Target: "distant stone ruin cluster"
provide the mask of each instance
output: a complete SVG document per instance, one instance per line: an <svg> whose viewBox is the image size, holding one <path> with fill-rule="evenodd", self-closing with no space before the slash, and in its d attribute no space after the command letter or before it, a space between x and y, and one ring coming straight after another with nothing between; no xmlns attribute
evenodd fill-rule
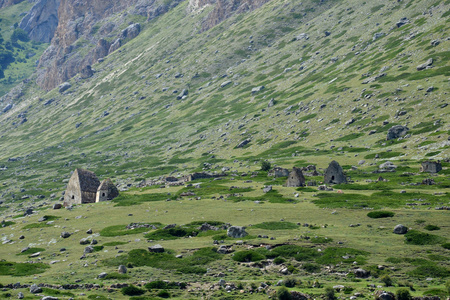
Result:
<svg viewBox="0 0 450 300"><path fill-rule="evenodd" d="M276 167L269 171L268 175L276 178L279 177L288 177L286 184L287 187L313 186L317 184L314 182L309 182L307 183L303 172L309 176L317 176L321 175L317 171L315 165L310 165L302 168L293 167L291 172L287 169ZM344 173L342 167L336 161L332 161L329 165L324 174L324 184L338 184L347 182L347 178Z"/></svg>
<svg viewBox="0 0 450 300"><path fill-rule="evenodd" d="M117 188L109 178L100 182L94 172L87 170L77 168L72 175L68 183L64 196L64 206L66 207L78 204L93 203L111 200L115 198L120 194Z"/></svg>

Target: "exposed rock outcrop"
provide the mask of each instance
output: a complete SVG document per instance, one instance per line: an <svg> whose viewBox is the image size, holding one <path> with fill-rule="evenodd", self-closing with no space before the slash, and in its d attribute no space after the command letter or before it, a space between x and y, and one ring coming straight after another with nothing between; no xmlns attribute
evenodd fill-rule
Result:
<svg viewBox="0 0 450 300"><path fill-rule="evenodd" d="M60 4L60 0L38 0L34 6L22 20L20 23L19 27L26 31L31 39L40 42L49 43L52 39L58 25L58 9Z"/></svg>
<svg viewBox="0 0 450 300"><path fill-rule="evenodd" d="M143 15L150 20L164 13L179 4L181 0L168 1L158 0L112 0L108 1L96 0L39 0L35 7L40 3L47 3L46 8L52 1L60 3L57 17L58 23L50 46L41 57L39 64L40 71L37 80L37 84L46 90L50 90L80 73L83 78L87 78L85 71L87 67L92 65L102 58L121 47L128 40L134 38L140 33L141 25L137 23L131 24L124 30L118 31L119 27L127 20L123 17L111 18L117 14L127 9L127 13ZM38 13L35 18L24 18L23 23L29 23L34 20L34 29L30 32L41 38L48 39L50 30L44 30L48 24L44 22L37 24ZM79 51L80 48L86 48L89 50ZM47 11L42 9L42 15ZM106 41L111 39L113 42ZM83 43L79 42L81 38Z"/></svg>

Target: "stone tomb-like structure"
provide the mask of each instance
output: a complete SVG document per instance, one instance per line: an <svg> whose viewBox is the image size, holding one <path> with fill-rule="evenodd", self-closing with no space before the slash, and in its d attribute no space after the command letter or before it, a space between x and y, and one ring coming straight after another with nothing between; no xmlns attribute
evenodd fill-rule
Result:
<svg viewBox="0 0 450 300"><path fill-rule="evenodd" d="M296 187L305 186L306 181L301 169L296 167L293 167L293 169L289 174L286 184L287 187Z"/></svg>
<svg viewBox="0 0 450 300"><path fill-rule="evenodd" d="M103 180L99 187L98 188L96 196L96 202L99 202L111 200L119 196L119 192L117 188L109 178L104 180Z"/></svg>
<svg viewBox="0 0 450 300"><path fill-rule="evenodd" d="M324 177L324 183L327 184L337 184L346 183L347 181L346 176L344 175L342 167L337 162L333 160L329 165L325 172Z"/></svg>
<svg viewBox="0 0 450 300"><path fill-rule="evenodd" d="M110 200L118 196L119 192L110 179L106 179L101 184L94 172L88 170L77 168L70 178L64 196L64 201L63 205L67 207L68 206L79 204L92 203L103 201Z"/></svg>
<svg viewBox="0 0 450 300"><path fill-rule="evenodd" d="M421 163L421 167L420 170L421 172L436 173L440 172L442 169L442 165L440 161L426 161Z"/></svg>

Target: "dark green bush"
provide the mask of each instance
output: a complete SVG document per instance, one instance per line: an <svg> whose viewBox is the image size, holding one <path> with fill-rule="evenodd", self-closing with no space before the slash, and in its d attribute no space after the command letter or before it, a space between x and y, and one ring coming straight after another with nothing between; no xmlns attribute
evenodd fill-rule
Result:
<svg viewBox="0 0 450 300"><path fill-rule="evenodd" d="M438 226L429 224L430 225L427 225L423 228L429 231L431 231L440 230L440 226L439 228Z"/></svg>
<svg viewBox="0 0 450 300"><path fill-rule="evenodd" d="M267 161L262 161L261 166L261 170L264 171L269 171L271 168L271 163Z"/></svg>
<svg viewBox="0 0 450 300"><path fill-rule="evenodd" d="M321 268L320 267L319 265L310 263L307 263L303 265L302 268L306 271L310 273L315 273L319 272Z"/></svg>
<svg viewBox="0 0 450 300"><path fill-rule="evenodd" d="M368 217L373 218L383 218L392 217L396 214L395 213L388 211L372 211L367 214Z"/></svg>
<svg viewBox="0 0 450 300"><path fill-rule="evenodd" d="M128 296L137 296L141 295L145 293L145 290L139 288L133 285L130 285L130 286L122 288L121 291L122 294Z"/></svg>
<svg viewBox="0 0 450 300"><path fill-rule="evenodd" d="M277 292L277 299L280 300L291 300L292 298L292 297L289 291L286 287L280 287Z"/></svg>
<svg viewBox="0 0 450 300"><path fill-rule="evenodd" d="M170 298L171 296L169 292L165 290L161 290L163 291L158 292L157 296L163 298Z"/></svg>
<svg viewBox="0 0 450 300"><path fill-rule="evenodd" d="M235 253L233 257L233 260L240 262L252 262L259 261L265 259L265 256L255 251L251 250L247 250L243 251L240 251Z"/></svg>
<svg viewBox="0 0 450 300"><path fill-rule="evenodd" d="M276 257L273 262L278 265L284 263L285 261L286 260L281 257Z"/></svg>
<svg viewBox="0 0 450 300"><path fill-rule="evenodd" d="M441 245L443 248L450 250L450 243L445 243Z"/></svg>
<svg viewBox="0 0 450 300"><path fill-rule="evenodd" d="M335 300L336 298L335 294L335 290L331 287L327 287L326 289L325 287L325 293L324 295L326 300Z"/></svg>
<svg viewBox="0 0 450 300"><path fill-rule="evenodd" d="M439 236L426 233L424 233L414 230L412 230L405 234L405 242L406 244L419 245L430 245L439 244L445 241L445 238Z"/></svg>
<svg viewBox="0 0 450 300"><path fill-rule="evenodd" d="M408 289L403 288L396 290L396 300L411 300L412 298L412 297Z"/></svg>

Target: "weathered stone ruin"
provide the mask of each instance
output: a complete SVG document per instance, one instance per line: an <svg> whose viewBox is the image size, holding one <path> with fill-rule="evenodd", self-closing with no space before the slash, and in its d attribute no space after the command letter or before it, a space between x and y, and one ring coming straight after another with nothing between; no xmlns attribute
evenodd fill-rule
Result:
<svg viewBox="0 0 450 300"><path fill-rule="evenodd" d="M440 161L424 161L426 162L422 162L420 170L420 172L422 172L437 173L442 170L442 165Z"/></svg>
<svg viewBox="0 0 450 300"><path fill-rule="evenodd" d="M96 202L99 202L111 200L119 196L119 192L117 188L109 178L104 180L103 180L99 187L98 188L96 198Z"/></svg>
<svg viewBox="0 0 450 300"><path fill-rule="evenodd" d="M324 177L324 183L329 184L335 184L346 183L347 181L346 176L344 175L342 167L337 162L333 160L329 165L325 172Z"/></svg>
<svg viewBox="0 0 450 300"><path fill-rule="evenodd" d="M91 203L96 203L96 196L97 192L100 182L94 172L82 169L77 168L72 175L67 186L66 191L64 197L64 206L68 206L76 204Z"/></svg>
<svg viewBox="0 0 450 300"><path fill-rule="evenodd" d="M119 193L116 187L110 179L106 179L101 184L94 172L87 170L77 168L72 175L68 183L64 197L64 206L69 206L79 204L100 202L101 201L111 200L119 195Z"/></svg>
<svg viewBox="0 0 450 300"><path fill-rule="evenodd" d="M268 176L274 177L276 178L281 177L285 177L289 176L289 172L288 169L283 168L279 167L274 167L273 169L268 172Z"/></svg>
<svg viewBox="0 0 450 300"><path fill-rule="evenodd" d="M305 178L303 174L301 169L296 167L293 167L293 169L289 174L286 184L287 187L296 187L305 186Z"/></svg>

